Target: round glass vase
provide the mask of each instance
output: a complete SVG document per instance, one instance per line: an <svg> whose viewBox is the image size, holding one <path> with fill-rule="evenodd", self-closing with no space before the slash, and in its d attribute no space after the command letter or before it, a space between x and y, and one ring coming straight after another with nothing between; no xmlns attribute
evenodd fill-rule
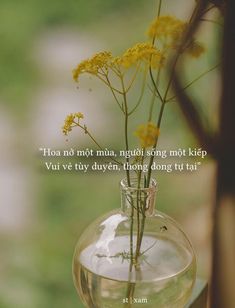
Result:
<svg viewBox="0 0 235 308"><path fill-rule="evenodd" d="M73 264L73 276L75 285L85 307L93 308L138 307L142 303L147 308L182 308L188 302L196 277L196 265L195 256L190 242L185 234L176 222L165 214L155 210L156 181L152 179L149 188L144 188L135 181L130 182L132 186L128 186L126 180L122 180L120 184L122 201L121 208L111 212L96 220L84 231L77 244L74 255Z"/></svg>

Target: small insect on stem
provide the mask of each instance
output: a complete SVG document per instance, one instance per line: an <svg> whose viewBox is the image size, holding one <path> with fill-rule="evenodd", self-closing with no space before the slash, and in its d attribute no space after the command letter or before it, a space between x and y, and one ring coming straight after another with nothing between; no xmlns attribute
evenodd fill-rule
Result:
<svg viewBox="0 0 235 308"><path fill-rule="evenodd" d="M164 225L160 227L160 231L163 232L167 231L169 229Z"/></svg>

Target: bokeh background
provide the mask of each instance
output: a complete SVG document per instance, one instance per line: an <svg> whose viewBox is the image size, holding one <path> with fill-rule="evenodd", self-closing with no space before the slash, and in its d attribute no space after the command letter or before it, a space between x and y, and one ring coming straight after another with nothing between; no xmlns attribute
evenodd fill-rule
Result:
<svg viewBox="0 0 235 308"><path fill-rule="evenodd" d="M1 143L0 158L0 308L20 308L83 307L74 289L71 271L73 251L77 240L82 231L92 220L104 213L120 206L118 182L124 175L111 173L81 173L51 172L45 171L44 160L39 151L39 147L48 147L52 149L64 149L94 147L80 131L73 132L67 142L60 129L67 113L82 111L85 115L87 124L105 146L116 149L122 148L122 118L111 97L103 86L93 80L85 79L79 88L73 81L71 71L79 61L90 56L97 51L110 50L117 54L136 42L146 40L146 29L155 15L157 4L156 0L94 0L90 1L80 0L41 1L35 0L0 0L0 139ZM154 174L159 183L157 202L158 209L168 214L180 222L191 239L198 258L198 275L208 280L210 273L210 258L211 206L214 196L214 175L215 167L213 161L207 156L197 172L169 173L159 172ZM185 123L175 102L166 107L159 147L170 149L197 147L196 142ZM200 40L205 43L208 52L199 60L192 60L185 66L184 75L188 82L215 64L217 59L219 27L210 23L203 23L199 32ZM219 71L213 71L193 86L190 90L193 96L199 101L202 112L207 113L216 127L217 121L217 109L219 97ZM187 18L195 2L186 0L169 1L165 0L163 6L163 14L173 14L182 19Z"/></svg>

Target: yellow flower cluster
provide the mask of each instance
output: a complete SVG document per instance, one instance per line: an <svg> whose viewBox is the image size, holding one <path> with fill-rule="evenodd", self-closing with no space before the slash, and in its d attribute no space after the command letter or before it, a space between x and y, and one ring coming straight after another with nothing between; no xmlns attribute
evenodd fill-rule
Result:
<svg viewBox="0 0 235 308"><path fill-rule="evenodd" d="M191 55L192 57L197 58L201 56L205 51L205 47L200 43L194 40L190 43L190 44L187 49L187 53Z"/></svg>
<svg viewBox="0 0 235 308"><path fill-rule="evenodd" d="M155 145L156 139L159 135L159 131L160 132L156 125L152 122L148 122L147 124L140 125L137 129L135 133L135 135L139 138L142 148L145 148L150 147Z"/></svg>
<svg viewBox="0 0 235 308"><path fill-rule="evenodd" d="M148 30L148 36L151 38L156 38L159 43L160 41L162 47L166 50L171 49L177 49L180 43L187 28L188 23L182 21L172 16L161 16L155 19ZM193 38L191 42L184 50L193 57L198 58L206 49L199 43L195 40Z"/></svg>
<svg viewBox="0 0 235 308"><path fill-rule="evenodd" d="M110 52L108 52L104 51L106 52L101 52L96 54L92 57L88 59L84 60L80 63L78 65L73 71L73 79L76 81L78 81L79 76L83 73L89 73L95 75L97 75L98 74L100 69L104 69L107 70L109 61L111 60L112 56Z"/></svg>
<svg viewBox="0 0 235 308"><path fill-rule="evenodd" d="M163 61L163 57L161 53L153 46L149 43L137 43L137 44L130 48L126 50L122 56L114 58L113 63L115 63L125 68L128 68L136 64L140 61L142 61L150 65L150 61L153 68L157 68L161 65Z"/></svg>
<svg viewBox="0 0 235 308"><path fill-rule="evenodd" d="M153 46L149 43L138 43L124 52L124 54L118 57L113 57L111 53L106 51L95 54L94 56L88 59L84 60L80 63L77 66L73 71L73 79L78 82L79 76L83 73L89 73L94 75L98 75L100 73L107 73L109 68L115 67L117 65L124 68L129 68L134 65L141 61L145 63L150 64L150 60L153 68L157 68L161 65L163 61L163 57L161 53ZM103 70L103 72L100 71Z"/></svg>
<svg viewBox="0 0 235 308"><path fill-rule="evenodd" d="M64 124L62 128L63 133L66 135L68 135L68 134L72 129L74 123L75 125L79 124L79 120L84 118L84 115L80 112L76 113L73 113L72 115L72 113L68 115L67 116L64 122ZM77 118L77 123L76 121Z"/></svg>
<svg viewBox="0 0 235 308"><path fill-rule="evenodd" d="M182 38L182 36L186 28L187 24L184 22L172 16L161 16L156 19L153 22L150 27L148 31L148 36L151 38L156 38L161 41L163 45L169 48L175 48Z"/></svg>

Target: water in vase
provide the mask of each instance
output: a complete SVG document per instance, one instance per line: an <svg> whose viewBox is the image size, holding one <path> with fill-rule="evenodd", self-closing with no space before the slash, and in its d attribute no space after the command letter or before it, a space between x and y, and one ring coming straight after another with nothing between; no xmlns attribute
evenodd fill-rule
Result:
<svg viewBox="0 0 235 308"><path fill-rule="evenodd" d="M129 307L133 308L137 307L156 308L183 308L187 301L192 289L195 277L196 266L194 258L190 252L183 246L178 243L161 236L156 237L150 234L145 234L142 241L141 249L139 259L138 266L133 265L130 271L130 240L129 236L125 235L118 236L106 245L102 242L102 251L97 247L97 243L90 245L83 249L77 257L75 255L73 270L75 284L85 306L91 308L112 308ZM136 242L135 235L133 242Z"/></svg>

